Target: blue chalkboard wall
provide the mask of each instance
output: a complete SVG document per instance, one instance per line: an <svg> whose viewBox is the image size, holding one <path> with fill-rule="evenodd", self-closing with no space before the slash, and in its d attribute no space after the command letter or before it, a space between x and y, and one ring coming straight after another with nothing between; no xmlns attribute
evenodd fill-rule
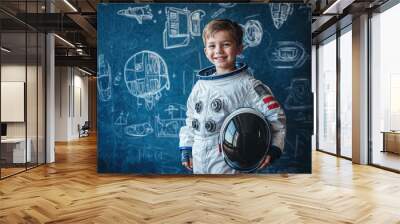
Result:
<svg viewBox="0 0 400 224"><path fill-rule="evenodd" d="M306 5L285 3L263 4L209 3L206 4L98 4L98 11L98 134L98 171L102 173L141 173L174 174L189 173L180 166L180 153L177 148L179 129L184 123L187 98L196 80L196 73L200 69L211 65L204 55L201 33L205 25L213 18L227 18L240 23L245 31L244 40L245 50L238 60L248 64L255 77L261 80L271 88L278 101L283 105L287 118L287 132L284 153L280 159L261 173L311 173L311 139L313 124L313 102L311 90L311 64L310 60L311 46L311 19L310 8Z"/></svg>

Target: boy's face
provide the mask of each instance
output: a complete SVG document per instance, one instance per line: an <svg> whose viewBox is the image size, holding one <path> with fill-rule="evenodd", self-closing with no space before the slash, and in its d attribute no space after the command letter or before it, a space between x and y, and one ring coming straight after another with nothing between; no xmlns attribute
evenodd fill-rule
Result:
<svg viewBox="0 0 400 224"><path fill-rule="evenodd" d="M225 31L218 31L213 35L206 38L206 45L204 49L206 55L210 62L215 65L217 74L222 74L234 71L235 67L236 57L238 55L242 52L242 46L238 46L235 40L229 32Z"/></svg>

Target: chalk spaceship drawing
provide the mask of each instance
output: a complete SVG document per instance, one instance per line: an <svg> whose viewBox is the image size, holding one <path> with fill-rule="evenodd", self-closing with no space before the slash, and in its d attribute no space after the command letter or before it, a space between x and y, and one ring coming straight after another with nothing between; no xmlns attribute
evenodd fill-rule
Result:
<svg viewBox="0 0 400 224"><path fill-rule="evenodd" d="M147 6L139 7L128 7L127 9L123 9L118 11L117 14L123 16L130 18L133 18L137 20L139 24L143 24L143 20L150 20L154 17L153 16L151 9L149 5L145 5Z"/></svg>

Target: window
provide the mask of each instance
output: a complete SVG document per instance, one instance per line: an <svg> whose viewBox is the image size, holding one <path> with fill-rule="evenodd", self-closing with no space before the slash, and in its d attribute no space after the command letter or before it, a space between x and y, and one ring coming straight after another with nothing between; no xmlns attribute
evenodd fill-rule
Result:
<svg viewBox="0 0 400 224"><path fill-rule="evenodd" d="M336 90L336 78L337 74L336 69L336 35L331 38L325 43L321 44L318 49L318 94L318 141L317 146L320 150L332 153L336 153Z"/></svg>
<svg viewBox="0 0 400 224"><path fill-rule="evenodd" d="M371 121L372 159L373 164L397 170L400 170L400 155L389 150L385 146L384 132L392 134L400 135L400 102L399 98L400 94L400 64L398 59L400 50L400 33L397 28L400 20L400 6L399 4L379 14L374 14L371 20L371 61L371 97L370 101L371 109ZM400 148L400 141L398 146L394 148Z"/></svg>
<svg viewBox="0 0 400 224"><path fill-rule="evenodd" d="M340 37L340 155L345 157L352 158L352 36L351 25L342 32L343 33Z"/></svg>

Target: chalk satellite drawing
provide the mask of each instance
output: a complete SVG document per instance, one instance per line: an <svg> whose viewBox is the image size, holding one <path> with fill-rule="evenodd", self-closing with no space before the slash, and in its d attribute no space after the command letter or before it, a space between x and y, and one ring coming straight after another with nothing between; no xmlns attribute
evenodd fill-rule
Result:
<svg viewBox="0 0 400 224"><path fill-rule="evenodd" d="M270 87L275 97L281 104L285 111L287 119L287 131L284 152L279 160L266 169L257 172L262 173L311 173L311 136L313 132L313 106L312 102L310 57L311 45L311 14L309 6L303 4L287 3L274 3L270 4L256 3L207 3L197 4L179 3L147 4L131 3L99 3L98 8L98 65L97 84L98 90L97 116L98 172L103 173L177 174L191 174L181 164L178 146L180 129L186 122L186 104L189 95L198 78L197 73L202 69L212 65L205 56L202 35L203 29L208 22L215 18L230 19L240 24L244 32L243 39L244 51L237 58L238 62L246 63L254 76ZM223 102L214 101L213 106L224 108ZM212 96L210 102L216 97Z"/></svg>
<svg viewBox="0 0 400 224"><path fill-rule="evenodd" d="M170 90L170 84L167 65L164 60L161 56L154 52L150 51L143 51L136 53L125 62L124 74L126 86L131 94L136 97L141 98L145 100L145 104L147 109L152 109L156 103L162 96L162 90Z"/></svg>
<svg viewBox="0 0 400 224"><path fill-rule="evenodd" d="M244 31L244 35L243 40L244 44L244 48L258 46L261 42L263 37L263 33L262 24L257 20L250 20L246 22L245 25L241 25Z"/></svg>

